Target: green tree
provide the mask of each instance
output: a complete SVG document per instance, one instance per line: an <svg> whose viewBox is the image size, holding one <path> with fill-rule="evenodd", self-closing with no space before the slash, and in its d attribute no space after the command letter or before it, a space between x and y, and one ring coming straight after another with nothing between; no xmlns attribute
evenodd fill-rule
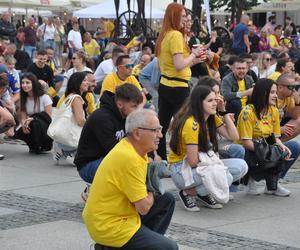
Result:
<svg viewBox="0 0 300 250"><path fill-rule="evenodd" d="M233 21L235 17L237 21L238 20L239 20L241 16L243 11L249 10L254 7L260 4L258 0L253 0L249 1L245 0L229 0L231 1L225 0L210 0L210 6L211 10L215 10L220 8L224 6L228 6L225 9L225 11L230 11L231 13L231 20ZM268 0L264 0L265 3Z"/></svg>

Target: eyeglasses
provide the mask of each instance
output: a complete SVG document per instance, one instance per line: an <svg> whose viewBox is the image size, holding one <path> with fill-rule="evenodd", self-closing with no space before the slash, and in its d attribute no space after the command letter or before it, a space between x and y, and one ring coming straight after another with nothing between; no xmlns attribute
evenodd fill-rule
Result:
<svg viewBox="0 0 300 250"><path fill-rule="evenodd" d="M161 133L163 127L161 126L160 126L156 128L148 128L142 127L138 127L138 129L140 129L153 132L157 133Z"/></svg>
<svg viewBox="0 0 300 250"><path fill-rule="evenodd" d="M269 61L273 60L270 58L264 58L264 60Z"/></svg>
<svg viewBox="0 0 300 250"><path fill-rule="evenodd" d="M132 69L134 66L134 64L123 64L125 65L121 65L119 66L123 66L128 69Z"/></svg>

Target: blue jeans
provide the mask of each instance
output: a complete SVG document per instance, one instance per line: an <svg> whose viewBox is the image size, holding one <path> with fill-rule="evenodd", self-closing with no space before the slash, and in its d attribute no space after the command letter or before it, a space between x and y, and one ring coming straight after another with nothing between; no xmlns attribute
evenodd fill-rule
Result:
<svg viewBox="0 0 300 250"><path fill-rule="evenodd" d="M245 155L245 150L243 146L239 144L229 144L231 145L226 145L223 149L227 152L231 159L232 158L244 159Z"/></svg>
<svg viewBox="0 0 300 250"><path fill-rule="evenodd" d="M102 162L103 158L99 158L99 159L92 161L88 163L79 170L79 174L82 179L86 182L88 183L92 183L97 170L101 162Z"/></svg>
<svg viewBox="0 0 300 250"><path fill-rule="evenodd" d="M172 174L172 179L177 188L181 190L193 188L195 188L197 193L201 196L205 196L209 194L204 185L201 176L196 172L196 168L192 168L192 171L194 183L191 186L187 187L185 186L185 182L181 173L182 161L176 163L171 166ZM228 169L227 176L228 185L230 186L234 181L238 180L247 173L248 168L247 164L244 160L240 159L222 159L222 160L224 164Z"/></svg>
<svg viewBox="0 0 300 250"><path fill-rule="evenodd" d="M44 40L43 47L45 49L48 47L50 47L54 49L55 51L56 45L56 44L54 40L55 39L49 39L45 41Z"/></svg>
<svg viewBox="0 0 300 250"><path fill-rule="evenodd" d="M298 158L300 153L300 144L296 141L291 140L287 142L282 143L289 148L292 154L291 157L293 160L284 161L283 165L282 166L282 170L279 175L279 178L284 178L286 174L290 168Z"/></svg>
<svg viewBox="0 0 300 250"><path fill-rule="evenodd" d="M36 49L36 47L34 46L25 45L24 47L24 51L28 54L31 59L33 59L35 55Z"/></svg>

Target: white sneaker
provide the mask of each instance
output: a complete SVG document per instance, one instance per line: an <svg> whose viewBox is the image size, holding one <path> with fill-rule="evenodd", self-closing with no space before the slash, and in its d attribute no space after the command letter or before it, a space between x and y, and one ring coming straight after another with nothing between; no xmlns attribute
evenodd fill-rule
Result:
<svg viewBox="0 0 300 250"><path fill-rule="evenodd" d="M267 190L267 189L266 187L264 193L266 194L278 196L282 197L286 197L290 195L291 193L290 191L282 186L278 183L277 186L277 190L271 191Z"/></svg>
<svg viewBox="0 0 300 250"><path fill-rule="evenodd" d="M246 193L252 195L260 195L262 193L258 188L257 182L251 178L250 178L248 182L248 185L246 187Z"/></svg>

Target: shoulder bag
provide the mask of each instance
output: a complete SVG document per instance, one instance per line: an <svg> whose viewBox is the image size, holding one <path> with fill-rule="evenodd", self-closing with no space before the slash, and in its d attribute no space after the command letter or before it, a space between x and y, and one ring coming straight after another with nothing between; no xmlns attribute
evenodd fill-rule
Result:
<svg viewBox="0 0 300 250"><path fill-rule="evenodd" d="M79 97L82 99L80 95L75 94L66 98L66 100L61 104L60 108L53 111L51 124L49 126L47 133L54 141L71 147L77 148L82 129L76 122L73 114L71 105L75 97Z"/></svg>

